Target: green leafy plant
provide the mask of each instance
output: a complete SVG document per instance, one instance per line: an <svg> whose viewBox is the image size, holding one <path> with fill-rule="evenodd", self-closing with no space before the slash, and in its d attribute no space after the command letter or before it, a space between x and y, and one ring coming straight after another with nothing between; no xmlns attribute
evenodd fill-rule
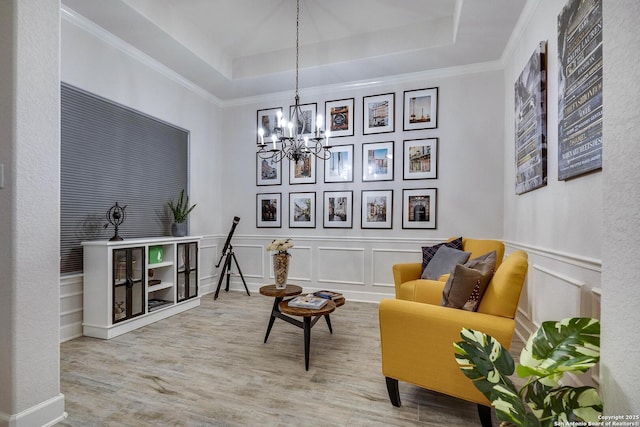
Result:
<svg viewBox="0 0 640 427"><path fill-rule="evenodd" d="M185 222L188 216L197 204L189 206L189 197L184 194L186 190L182 189L179 197L176 203L172 200L168 202L169 207L173 215L175 223L181 223Z"/></svg>
<svg viewBox="0 0 640 427"><path fill-rule="evenodd" d="M574 387L559 383L566 372L584 373L599 361L600 347L600 323L595 318L571 318L563 320L543 322L539 329L532 334L522 351L516 371L519 377L527 379L525 384L519 391L509 378L514 372L515 364L510 354L499 342L489 335L463 327L461 334L463 341L454 343L455 357L462 371L487 398L495 408L497 417L505 425L546 427L574 421L598 422L603 409L603 403L596 389L592 387Z"/></svg>

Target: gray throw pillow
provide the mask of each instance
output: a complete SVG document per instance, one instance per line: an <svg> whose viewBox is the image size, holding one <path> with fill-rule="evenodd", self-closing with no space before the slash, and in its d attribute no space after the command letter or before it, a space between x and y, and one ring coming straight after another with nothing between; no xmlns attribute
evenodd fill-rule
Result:
<svg viewBox="0 0 640 427"><path fill-rule="evenodd" d="M468 259L470 255L470 252L466 252L448 247L449 246L441 246L431 260L424 270L421 278L425 279L436 280L443 274L449 274L457 264L464 264Z"/></svg>
<svg viewBox="0 0 640 427"><path fill-rule="evenodd" d="M476 311L482 297L494 273L497 254L493 251L470 260L465 265L457 265L448 279L443 290L442 306L450 307L472 311Z"/></svg>

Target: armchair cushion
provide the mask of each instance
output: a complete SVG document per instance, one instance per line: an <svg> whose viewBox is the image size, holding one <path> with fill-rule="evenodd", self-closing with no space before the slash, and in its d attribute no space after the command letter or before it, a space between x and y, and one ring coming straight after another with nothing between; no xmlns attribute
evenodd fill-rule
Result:
<svg viewBox="0 0 640 427"><path fill-rule="evenodd" d="M462 264L467 261L471 253L445 246L441 246L424 270L421 277L422 279L437 280L441 275L451 273L451 272L457 264Z"/></svg>
<svg viewBox="0 0 640 427"><path fill-rule="evenodd" d="M472 311L476 310L481 298L493 275L496 262L496 252L493 251L489 253L473 259L462 265L456 265L445 285L442 298L440 305L447 307L462 309Z"/></svg>
<svg viewBox="0 0 640 427"><path fill-rule="evenodd" d="M422 273L434 256L440 247L447 246L456 249L463 250L462 237L457 237L459 238L454 238L449 241L431 246L422 247Z"/></svg>

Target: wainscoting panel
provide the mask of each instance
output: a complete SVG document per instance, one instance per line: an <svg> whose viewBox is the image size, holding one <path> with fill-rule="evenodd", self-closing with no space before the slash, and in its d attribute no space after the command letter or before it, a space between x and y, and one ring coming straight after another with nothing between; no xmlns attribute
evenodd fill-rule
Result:
<svg viewBox="0 0 640 427"><path fill-rule="evenodd" d="M60 278L60 341L62 342L70 340L77 337L82 336L83 308L83 275L74 275L64 276Z"/></svg>
<svg viewBox="0 0 640 427"><path fill-rule="evenodd" d="M312 246L296 246L288 251L291 253L288 280L294 282L310 282L312 279ZM275 280L273 272L273 265L272 256L270 256L270 278Z"/></svg>
<svg viewBox="0 0 640 427"><path fill-rule="evenodd" d="M537 285L534 292L537 304L534 306L533 315L533 322L538 328L543 321L551 319L558 320L569 317L575 317L580 316L581 298L581 291L585 283L560 273L543 267L539 265L532 265L532 276L533 280Z"/></svg>
<svg viewBox="0 0 640 427"><path fill-rule="evenodd" d="M372 254L371 273L373 286L388 287L394 289L394 282L392 268L394 264L403 263L422 262L422 252L418 250L413 250L391 249L382 248L372 250Z"/></svg>
<svg viewBox="0 0 640 427"><path fill-rule="evenodd" d="M365 259L365 248L324 247L318 247L318 281L334 284L365 285L364 263ZM340 265L340 269L335 267Z"/></svg>
<svg viewBox="0 0 640 427"><path fill-rule="evenodd" d="M264 245L240 244L233 244L234 253L239 265L245 279L250 278L264 278L268 273L263 259L266 251ZM237 269L234 263L232 261L232 272L237 276ZM219 267L222 269L223 265Z"/></svg>

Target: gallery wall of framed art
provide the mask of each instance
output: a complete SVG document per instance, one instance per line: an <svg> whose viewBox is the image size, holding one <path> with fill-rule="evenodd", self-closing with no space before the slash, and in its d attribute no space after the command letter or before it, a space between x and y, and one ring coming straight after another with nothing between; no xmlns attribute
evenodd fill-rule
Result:
<svg viewBox="0 0 640 427"><path fill-rule="evenodd" d="M423 180L437 180L439 138L436 133L438 125L438 86L424 89L407 90L399 93L393 92L331 99L324 102L324 131L329 133L328 146L329 157L325 160L310 156L297 162L286 159L280 162L256 157L256 185L283 189L283 193L257 192L257 228L285 227L314 229L318 226L328 229L350 229L359 225L360 229L392 230L395 226L399 229L436 229L436 188L424 189ZM271 107L257 110L256 134L261 127L265 136L275 134L274 125L278 112L287 111L290 107ZM321 103L311 102L302 105L304 123L298 124L299 129L306 128L316 133L314 117ZM401 95L404 103L397 107L396 100ZM403 122L401 130L396 125L399 116ZM394 200L394 190L402 197ZM270 142L260 139L257 144Z"/></svg>

